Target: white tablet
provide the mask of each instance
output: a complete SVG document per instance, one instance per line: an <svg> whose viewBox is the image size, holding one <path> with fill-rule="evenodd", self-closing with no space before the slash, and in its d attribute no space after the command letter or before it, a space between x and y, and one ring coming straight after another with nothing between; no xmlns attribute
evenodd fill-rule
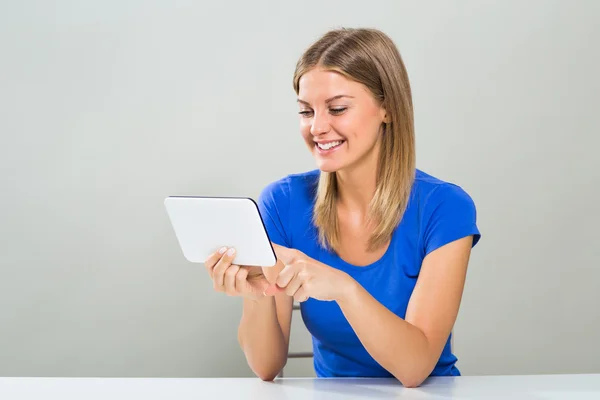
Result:
<svg viewBox="0 0 600 400"><path fill-rule="evenodd" d="M276 256L256 203L251 198L231 197L170 196L169 196L164 201L165 206L176 236L184 256L189 262L202 263L213 253L224 246L236 248L236 254L232 264L269 267L276 265Z"/></svg>

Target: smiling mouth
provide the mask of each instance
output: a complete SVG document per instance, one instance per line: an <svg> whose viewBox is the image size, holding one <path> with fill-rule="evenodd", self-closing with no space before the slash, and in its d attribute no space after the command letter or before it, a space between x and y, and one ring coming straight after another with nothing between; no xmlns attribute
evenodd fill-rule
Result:
<svg viewBox="0 0 600 400"><path fill-rule="evenodd" d="M346 141L344 140L338 140L340 141L336 141L324 143L316 143L316 147L320 150L323 151L327 151L332 150L339 147L340 146Z"/></svg>

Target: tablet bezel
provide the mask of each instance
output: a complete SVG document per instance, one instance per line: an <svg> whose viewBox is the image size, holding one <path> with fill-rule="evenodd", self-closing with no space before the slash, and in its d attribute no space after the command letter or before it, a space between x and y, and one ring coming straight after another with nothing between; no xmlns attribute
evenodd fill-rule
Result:
<svg viewBox="0 0 600 400"><path fill-rule="evenodd" d="M232 264L251 266L272 267L277 264L277 257L264 221L259 209L257 202L251 197L235 196L209 196L187 195L172 195L165 198L164 203L170 222L180 248L184 256L189 262L196 263L204 263L205 259L196 258L192 256L203 252L199 250L194 251L184 248L184 243L188 242L181 237L185 234L181 226L175 226L178 224L174 220L168 203L173 200L182 199L214 200L235 201L249 201L253 205L253 209L260 222L261 227L260 232L267 239L272 265L254 262L247 257L237 254L234 257ZM204 252L207 256L219 249L207 246ZM240 263L237 262L240 258L246 262ZM224 243L220 246L225 246L229 244ZM198 234L199 238L204 234ZM235 244L228 245L235 247ZM253 233L257 233L255 230Z"/></svg>

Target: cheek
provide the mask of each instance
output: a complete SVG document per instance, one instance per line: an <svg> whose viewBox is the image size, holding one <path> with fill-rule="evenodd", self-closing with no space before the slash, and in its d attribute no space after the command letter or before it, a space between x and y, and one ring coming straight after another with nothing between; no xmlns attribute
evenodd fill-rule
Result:
<svg viewBox="0 0 600 400"><path fill-rule="evenodd" d="M360 115L351 114L347 114L332 118L331 127L333 132L340 135L347 140L356 143L363 141L365 136L364 133L365 124Z"/></svg>
<svg viewBox="0 0 600 400"><path fill-rule="evenodd" d="M311 124L304 120L300 122L300 132L302 136L305 140L311 140L312 142L312 135L310 131L311 129Z"/></svg>
<svg viewBox="0 0 600 400"><path fill-rule="evenodd" d="M358 118L355 118L351 121L344 121L345 126L340 126L340 129L344 129L344 132L349 132L349 137L366 145L368 145L378 138L378 134L380 129L380 121L374 116L368 115L364 115Z"/></svg>
<svg viewBox="0 0 600 400"><path fill-rule="evenodd" d="M336 118L332 124L332 128L337 132L342 135L348 139L355 137L360 131L360 120L357 121L355 118L348 116L341 116Z"/></svg>

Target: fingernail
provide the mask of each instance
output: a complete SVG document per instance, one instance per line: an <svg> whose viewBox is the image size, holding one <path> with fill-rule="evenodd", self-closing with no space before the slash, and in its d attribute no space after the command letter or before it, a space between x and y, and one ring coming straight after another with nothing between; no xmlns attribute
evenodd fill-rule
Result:
<svg viewBox="0 0 600 400"><path fill-rule="evenodd" d="M271 284L264 292L264 294L268 296L271 296L279 292L283 291L282 288L281 290L277 284Z"/></svg>
<svg viewBox="0 0 600 400"><path fill-rule="evenodd" d="M222 255L223 254L224 254L227 249L227 247L223 247L219 249L218 253Z"/></svg>
<svg viewBox="0 0 600 400"><path fill-rule="evenodd" d="M234 248L230 248L227 252L228 257L229 256L233 256L235 252L235 249Z"/></svg>

